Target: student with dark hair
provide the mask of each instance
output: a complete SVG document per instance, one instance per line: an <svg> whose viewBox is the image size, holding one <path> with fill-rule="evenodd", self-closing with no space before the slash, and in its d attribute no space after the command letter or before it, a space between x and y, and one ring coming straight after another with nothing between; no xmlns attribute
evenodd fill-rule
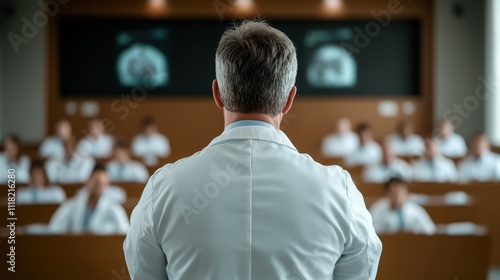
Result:
<svg viewBox="0 0 500 280"><path fill-rule="evenodd" d="M422 137L414 133L413 123L408 122L403 120L397 124L395 133L391 134L389 138L393 146L395 151L398 156L416 156L421 154L424 148L424 145Z"/></svg>
<svg viewBox="0 0 500 280"><path fill-rule="evenodd" d="M345 160L346 165L351 166L367 165L378 164L382 159L382 150L380 146L373 138L373 133L370 124L365 122L361 122L357 127L356 132L358 136L360 144L357 150L347 156Z"/></svg>
<svg viewBox="0 0 500 280"><path fill-rule="evenodd" d="M3 151L0 155L0 182L3 184L7 184L8 174L8 170L11 169L15 170L15 181L17 184L22 183L28 183L29 181L30 158L26 155L23 155L22 144L18 136L14 134L10 134L5 136L2 143Z"/></svg>
<svg viewBox="0 0 500 280"><path fill-rule="evenodd" d="M143 183L147 181L149 177L149 173L143 163L130 159L130 153L128 145L123 141L116 141L113 150L113 156L111 161L107 163L106 167L108 173L110 177L111 182L141 182Z"/></svg>
<svg viewBox="0 0 500 280"><path fill-rule="evenodd" d="M111 195L109 195L109 178L103 165L96 165L92 172L91 176L83 190L78 192L75 196L64 202L57 210L52 217L49 226L50 231L54 233L82 233L111 234L125 234L129 225L128 217L125 211L118 201Z"/></svg>
<svg viewBox="0 0 500 280"><path fill-rule="evenodd" d="M156 165L158 162L158 158L162 158L166 157L170 155L170 144L168 138L162 134L158 131L158 127L156 123L153 118L149 117L144 117L142 124L142 130L140 134L135 137L132 142L132 152L134 156L141 157L148 166Z"/></svg>
<svg viewBox="0 0 500 280"><path fill-rule="evenodd" d="M65 152L64 155L51 158L45 162L45 167L50 182L63 184L68 183L82 183L88 180L89 177L95 164L94 158L88 154L83 154L75 150L75 142L74 138L69 138L64 144L64 148Z"/></svg>
<svg viewBox="0 0 500 280"><path fill-rule="evenodd" d="M465 182L472 181L500 181L500 155L491 151L489 140L485 134L477 134L472 137L470 143L469 154L459 163L459 169L460 179Z"/></svg>
<svg viewBox="0 0 500 280"><path fill-rule="evenodd" d="M408 199L409 190L408 189L408 184L405 180L395 177L388 180L384 186L386 196L374 203L370 208L370 212L372 216L374 226L377 233L392 233L403 232L419 234L434 234L436 227L424 208Z"/></svg>
<svg viewBox="0 0 500 280"><path fill-rule="evenodd" d="M30 182L28 187L20 188L17 192L16 202L19 204L58 204L62 202L66 199L66 195L64 191L60 186L54 185L49 185L49 184L43 163L40 161L35 161L31 163L30 172Z"/></svg>

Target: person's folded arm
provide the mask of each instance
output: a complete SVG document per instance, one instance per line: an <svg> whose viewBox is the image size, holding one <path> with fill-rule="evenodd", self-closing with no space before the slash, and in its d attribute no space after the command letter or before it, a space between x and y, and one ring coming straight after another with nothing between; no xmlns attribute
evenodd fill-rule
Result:
<svg viewBox="0 0 500 280"><path fill-rule="evenodd" d="M348 200L347 213L349 221L349 230L346 244L343 253L335 265L334 280L374 280L376 277L379 261L382 249L382 245L380 240L376 234L373 226L371 216L366 207L362 196L354 184L349 174L344 170L346 181L346 193Z"/></svg>

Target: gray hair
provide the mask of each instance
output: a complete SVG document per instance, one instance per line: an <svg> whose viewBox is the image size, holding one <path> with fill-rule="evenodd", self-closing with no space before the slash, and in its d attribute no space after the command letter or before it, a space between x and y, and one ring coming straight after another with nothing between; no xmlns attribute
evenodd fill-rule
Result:
<svg viewBox="0 0 500 280"><path fill-rule="evenodd" d="M297 73L297 62L295 46L289 38L282 32L270 26L264 21L244 21L238 26L229 29L224 32L218 46L216 54L216 77L219 87L221 99L226 109L233 112L250 113L263 113L275 116L281 112L286 103L290 91L294 85Z"/></svg>

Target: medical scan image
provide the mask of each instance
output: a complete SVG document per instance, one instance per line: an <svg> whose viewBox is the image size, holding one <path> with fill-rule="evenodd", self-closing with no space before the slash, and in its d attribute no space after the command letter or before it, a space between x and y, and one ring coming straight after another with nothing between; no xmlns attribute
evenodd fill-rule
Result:
<svg viewBox="0 0 500 280"><path fill-rule="evenodd" d="M340 29L338 30L317 30L309 31L305 38L305 44L311 54L307 62L307 70L306 74L307 80L310 86L320 88L350 88L356 86L357 80L357 65L355 57L340 44L344 40L350 40L352 37L352 31L348 29Z"/></svg>
<svg viewBox="0 0 500 280"><path fill-rule="evenodd" d="M123 48L117 58L117 74L120 85L126 87L144 86L151 87L163 87L168 85L169 81L169 69L167 56L163 51L156 46L166 39L167 32L163 29L155 29L157 30L142 32L120 32L117 37L117 44Z"/></svg>

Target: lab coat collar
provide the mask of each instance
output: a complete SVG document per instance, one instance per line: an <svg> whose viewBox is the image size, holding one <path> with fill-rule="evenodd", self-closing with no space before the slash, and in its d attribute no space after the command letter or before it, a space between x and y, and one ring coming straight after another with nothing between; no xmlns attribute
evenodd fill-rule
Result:
<svg viewBox="0 0 500 280"><path fill-rule="evenodd" d="M298 151L286 135L280 130L273 128L261 126L240 126L225 131L220 135L211 141L210 146L215 145L222 142L230 140L258 140L274 142L281 145L284 145L296 151Z"/></svg>

